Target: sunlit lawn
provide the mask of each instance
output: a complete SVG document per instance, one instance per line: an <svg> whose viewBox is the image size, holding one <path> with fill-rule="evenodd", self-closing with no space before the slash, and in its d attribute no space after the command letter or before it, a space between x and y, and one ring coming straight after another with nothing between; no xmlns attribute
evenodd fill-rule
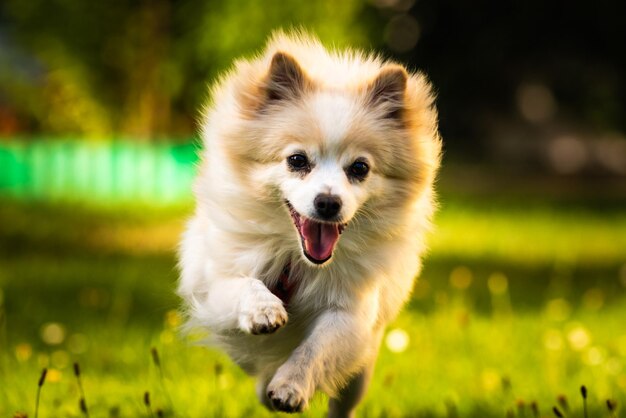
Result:
<svg viewBox="0 0 626 418"><path fill-rule="evenodd" d="M529 403L536 401L542 416L551 416L558 395L565 395L573 416L582 416L581 384L588 386L590 417L609 417L605 399L626 403L626 212L620 204L586 205L525 201L468 203L444 198L422 277L408 307L392 326L381 352L372 386L358 413L365 417L475 417L534 416ZM175 247L188 208L149 210L144 208L87 210L60 206L30 206L4 201L0 207L0 417L22 412L34 417L37 383L43 367L49 370L41 395L40 417L81 416L78 385L71 366L78 361L90 417L131 417L157 415L159 409L175 416L204 417L247 417L272 415L257 404L252 381L218 353L180 340L177 333ZM319 395L305 416L324 416L326 399ZM152 346L158 349L164 380L149 353ZM144 403L144 392L150 391L151 412Z"/></svg>

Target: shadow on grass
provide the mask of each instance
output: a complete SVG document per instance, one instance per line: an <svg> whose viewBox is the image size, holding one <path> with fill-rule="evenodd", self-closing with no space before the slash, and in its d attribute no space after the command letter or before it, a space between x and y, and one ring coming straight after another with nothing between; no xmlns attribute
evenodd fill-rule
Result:
<svg viewBox="0 0 626 418"><path fill-rule="evenodd" d="M513 309L518 312L533 311L544 309L547 301L558 299L563 299L573 306L599 309L623 301L626 291L622 276L625 265L618 262L589 265L571 265L555 263L543 263L529 264L499 261L490 259L440 257L434 253L425 260L424 268L409 305L411 309L427 312L437 308L438 302L443 303L455 297L462 297L478 314L490 314L493 308L494 295L489 283L496 275L506 278L506 293L503 297L508 298ZM452 277L459 268L471 276L467 288L455 287Z"/></svg>

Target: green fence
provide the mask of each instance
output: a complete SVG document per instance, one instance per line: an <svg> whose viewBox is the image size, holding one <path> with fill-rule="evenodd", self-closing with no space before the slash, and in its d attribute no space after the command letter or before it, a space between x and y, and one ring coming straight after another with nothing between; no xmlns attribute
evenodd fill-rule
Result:
<svg viewBox="0 0 626 418"><path fill-rule="evenodd" d="M183 144L163 143L137 143L128 141L104 142L92 142L48 140L44 141L0 141L0 195L26 199L83 201L104 203L134 202L175 203L191 198L191 185L197 159L197 146L191 142Z"/></svg>

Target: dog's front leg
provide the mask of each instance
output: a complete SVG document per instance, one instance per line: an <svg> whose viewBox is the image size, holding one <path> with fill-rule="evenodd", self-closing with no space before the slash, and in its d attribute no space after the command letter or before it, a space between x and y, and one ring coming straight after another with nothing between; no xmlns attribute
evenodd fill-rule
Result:
<svg viewBox="0 0 626 418"><path fill-rule="evenodd" d="M317 319L310 333L284 364L278 369L267 388L267 395L275 409L286 412L301 412L306 408L310 399L318 388L330 393L334 392L343 385L363 360L363 355L371 346L367 328L362 319L353 314L338 310L333 310L324 313Z"/></svg>
<svg viewBox="0 0 626 418"><path fill-rule="evenodd" d="M267 287L258 279L243 277L244 278L214 279L209 282L205 292L199 295L194 295L193 307L195 311L194 316L200 320L203 325L216 332L231 331L238 329L251 334L265 334L274 332L287 322L288 316L281 300L269 291Z"/></svg>

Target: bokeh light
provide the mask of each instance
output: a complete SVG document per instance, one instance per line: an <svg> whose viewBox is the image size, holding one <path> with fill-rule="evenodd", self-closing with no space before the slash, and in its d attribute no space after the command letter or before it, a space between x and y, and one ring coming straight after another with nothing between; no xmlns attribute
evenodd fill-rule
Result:
<svg viewBox="0 0 626 418"><path fill-rule="evenodd" d="M41 337L44 342L49 345L57 345L61 344L65 340L66 332L65 328L62 324L56 323L47 323L42 326L41 331Z"/></svg>
<svg viewBox="0 0 626 418"><path fill-rule="evenodd" d="M410 15L406 14L400 14L395 16L390 20L385 29L385 38L388 45L394 52L403 53L409 51L415 47L419 39L420 33L419 25L416 19Z"/></svg>
<svg viewBox="0 0 626 418"><path fill-rule="evenodd" d="M589 346L591 342L591 337L588 330L584 326L577 324L571 324L569 330L567 334L567 338L571 348L576 351L581 351Z"/></svg>
<svg viewBox="0 0 626 418"><path fill-rule="evenodd" d="M524 118L533 123L538 123L547 121L554 116L557 106L553 95L549 88L541 84L522 84L517 91L517 105L520 112Z"/></svg>
<svg viewBox="0 0 626 418"><path fill-rule="evenodd" d="M397 329L393 329L388 332L385 340L387 348L392 352L396 353L400 353L405 351L408 347L410 341L409 336L406 331L398 328Z"/></svg>
<svg viewBox="0 0 626 418"><path fill-rule="evenodd" d="M450 274L450 284L455 288L462 290L469 288L472 282L473 278L472 273L470 269L464 266L459 266L454 269Z"/></svg>

